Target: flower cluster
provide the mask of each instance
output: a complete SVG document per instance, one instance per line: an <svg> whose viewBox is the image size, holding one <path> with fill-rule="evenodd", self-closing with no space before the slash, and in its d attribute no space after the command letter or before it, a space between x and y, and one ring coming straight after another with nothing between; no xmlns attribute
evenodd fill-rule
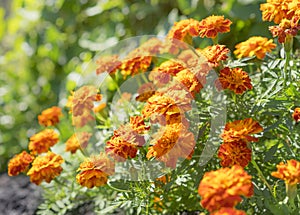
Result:
<svg viewBox="0 0 300 215"><path fill-rule="evenodd" d="M237 121L227 123L221 136L224 142L221 145L219 149L218 156L221 160L221 165L224 167L236 165L239 165L243 167L247 166L251 159L251 150L248 145L249 142L257 142L258 138L250 136L251 134L255 134L263 131L263 129L258 122L254 121L251 117L243 120L235 120Z"/></svg>

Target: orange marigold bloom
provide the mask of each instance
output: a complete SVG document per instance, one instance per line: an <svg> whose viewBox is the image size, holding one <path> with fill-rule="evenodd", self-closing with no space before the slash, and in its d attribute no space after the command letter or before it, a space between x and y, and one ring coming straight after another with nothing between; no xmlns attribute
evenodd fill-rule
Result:
<svg viewBox="0 0 300 215"><path fill-rule="evenodd" d="M103 56L99 58L96 62L98 65L98 69L97 67L96 74L98 75L104 72L108 72L110 74L115 73L118 68L120 67L121 63L121 62L118 55L114 55L110 56Z"/></svg>
<svg viewBox="0 0 300 215"><path fill-rule="evenodd" d="M155 134L153 139L150 144L153 145L148 148L147 158L149 159L153 157L160 161L164 162L168 167L175 168L177 161L180 157L190 159L190 157L193 152L194 146L195 146L195 142L193 133L187 131L184 125L180 123L168 125L164 128L161 128L159 132Z"/></svg>
<svg viewBox="0 0 300 215"><path fill-rule="evenodd" d="M237 120L226 124L223 133L222 132L221 137L224 141L225 142L231 142L243 140L247 142L251 141L256 142L258 141L258 138L256 138L249 135L254 134L264 131L263 130L263 129L258 122L254 120L251 118L246 118L248 119L241 120Z"/></svg>
<svg viewBox="0 0 300 215"><path fill-rule="evenodd" d="M176 80L183 84L187 91L188 90L191 94L191 95L195 96L195 94L199 93L202 88L203 88L203 83L204 85L205 80L201 81L198 77L189 70L187 69L185 69L176 74L175 79Z"/></svg>
<svg viewBox="0 0 300 215"><path fill-rule="evenodd" d="M132 129L138 133L140 133L140 134L145 132L146 131L150 129L150 126L146 126L144 120L142 116L134 116L130 117L130 125Z"/></svg>
<svg viewBox="0 0 300 215"><path fill-rule="evenodd" d="M72 119L72 125L76 127L76 128L80 128L85 126L86 125L90 122L95 120L94 116L92 114L89 110L85 109L82 113L81 115L74 116L73 114Z"/></svg>
<svg viewBox="0 0 300 215"><path fill-rule="evenodd" d="M156 89L154 84L150 82L149 83L145 83L140 86L142 87L139 87L138 92L138 96L136 98L137 101L142 102L146 102L151 96L155 94Z"/></svg>
<svg viewBox="0 0 300 215"><path fill-rule="evenodd" d="M30 181L38 185L43 181L45 181L48 183L50 183L52 179L53 179L60 174L63 169L60 165L64 162L63 158L61 156L49 151L48 151L46 155L44 156L39 156L33 161L31 169L27 172L27 175L30 176Z"/></svg>
<svg viewBox="0 0 300 215"><path fill-rule="evenodd" d="M215 45L213 46L209 46L200 51L200 53L204 55L208 61L211 66L214 67L220 66L219 65L220 61L223 61L227 59L228 57L228 55L227 54L231 51L224 45Z"/></svg>
<svg viewBox="0 0 300 215"><path fill-rule="evenodd" d="M92 86L84 86L75 91L72 103L72 108L73 116L77 116L82 115L87 111L92 111L94 104L95 101L99 101L102 99L102 95L98 93L98 89L96 87Z"/></svg>
<svg viewBox="0 0 300 215"><path fill-rule="evenodd" d="M282 162L281 163L277 165L277 171L271 173L272 176L283 180L287 183L286 184L294 185L295 184L300 183L300 162L296 160L292 159L293 160L288 160L286 164Z"/></svg>
<svg viewBox="0 0 300 215"><path fill-rule="evenodd" d="M9 161L8 166L8 175L11 176L15 176L22 172L26 171L30 164L34 159L34 157L26 152L27 151L23 151L22 153L16 155Z"/></svg>
<svg viewBox="0 0 300 215"><path fill-rule="evenodd" d="M108 179L108 176L114 174L115 168L114 162L109 159L104 153L100 153L100 155L92 157L80 164L78 171L80 171L80 172L76 177L77 182L82 186L89 188L97 187L102 186L106 184Z"/></svg>
<svg viewBox="0 0 300 215"><path fill-rule="evenodd" d="M168 33L167 37L171 39L175 39L177 40L184 41L187 35L192 36L198 36L199 34L199 21L192 19L186 19L178 22L175 22L173 26Z"/></svg>
<svg viewBox="0 0 300 215"><path fill-rule="evenodd" d="M129 125L125 125L124 127L120 127L118 130L114 131L114 134L109 141L106 142L106 146L105 149L106 153L110 156L115 160L120 162L124 162L127 159L136 157L137 151L137 146L139 145L143 145L146 141L140 136L135 135L133 130L131 129ZM139 137L141 138L136 138Z"/></svg>
<svg viewBox="0 0 300 215"><path fill-rule="evenodd" d="M288 5L293 1L291 0L267 0L267 3L265 3L260 5L260 9L262 12L262 19L265 21L274 21L274 23L279 24L282 19L286 18L290 19L293 15L293 13L291 13L290 14Z"/></svg>
<svg viewBox="0 0 300 215"><path fill-rule="evenodd" d="M243 167L246 167L251 160L251 149L249 149L246 142L241 140L242 141L238 141L230 142L221 144L221 145L218 152L218 156L221 160L221 166L223 167L227 167L235 165L239 165Z"/></svg>
<svg viewBox="0 0 300 215"><path fill-rule="evenodd" d="M233 207L243 200L240 196L251 197L254 192L253 185L251 181L251 177L241 166L235 165L230 168L222 168L215 171L206 172L203 177L200 183L198 188L198 192L201 197L201 205L206 209L211 212L221 209L223 207Z"/></svg>
<svg viewBox="0 0 300 215"><path fill-rule="evenodd" d="M218 90L227 89L231 90L237 94L242 94L247 90L253 89L252 88L251 79L249 78L248 73L247 73L240 68L235 68L231 69L228 67L226 67L220 71L220 73L219 77L216 81L216 86Z"/></svg>
<svg viewBox="0 0 300 215"><path fill-rule="evenodd" d="M247 40L238 44L235 46L236 50L235 49L234 53L237 57L238 58L255 56L259 59L263 59L265 56L267 52L272 52L270 51L276 47L276 45L272 39L265 38L265 37L258 36L254 36L252 37L251 37Z"/></svg>
<svg viewBox="0 0 300 215"><path fill-rule="evenodd" d="M52 107L47 109L43 111L42 111L41 115L38 116L38 120L40 125L48 126L52 126L56 125L59 121L59 117L61 117L63 115L61 110L62 109L56 106L54 106Z"/></svg>
<svg viewBox="0 0 300 215"><path fill-rule="evenodd" d="M233 23L228 19L224 19L224 16L217 16L213 15L201 20L199 24L199 36L203 38L203 37L214 38L216 37L218 33L225 33L230 31L230 25Z"/></svg>
<svg viewBox="0 0 300 215"><path fill-rule="evenodd" d="M211 215L246 215L246 212L241 210L238 210L234 208L228 207L224 207L220 209L220 210L212 212L212 213L209 214Z"/></svg>
<svg viewBox="0 0 300 215"><path fill-rule="evenodd" d="M91 133L85 132L77 132L79 133L75 133L66 141L65 145L66 143L65 151L69 151L73 154L79 149L82 147L83 148L85 148L87 145L89 140L92 135Z"/></svg>
<svg viewBox="0 0 300 215"><path fill-rule="evenodd" d="M287 38L296 36L300 28L299 19L300 21L300 15L294 17L290 20L286 19L282 19L279 25L277 26L270 26L269 29L274 37L277 37L278 35L278 41L281 43L285 43L287 39Z"/></svg>
<svg viewBox="0 0 300 215"><path fill-rule="evenodd" d="M298 123L300 120L300 107L299 107L295 108L295 109L292 115L293 119Z"/></svg>
<svg viewBox="0 0 300 215"><path fill-rule="evenodd" d="M30 141L28 147L30 151L34 154L39 154L45 152L46 152L50 149L49 148L56 144L59 140L59 135L52 129L46 129L30 137Z"/></svg>

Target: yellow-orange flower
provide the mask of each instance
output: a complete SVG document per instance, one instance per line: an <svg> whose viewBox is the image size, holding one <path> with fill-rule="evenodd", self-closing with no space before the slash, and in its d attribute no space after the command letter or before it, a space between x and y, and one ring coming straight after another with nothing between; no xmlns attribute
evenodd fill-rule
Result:
<svg viewBox="0 0 300 215"><path fill-rule="evenodd" d="M8 175L11 176L15 176L22 172L26 171L30 164L34 159L34 157L26 152L27 151L23 151L22 153L16 155L9 161L8 166Z"/></svg>
<svg viewBox="0 0 300 215"><path fill-rule="evenodd" d="M46 152L50 149L49 148L56 144L59 140L59 135L52 129L46 129L30 137L30 141L28 147L30 151L34 154L39 154L45 152Z"/></svg>
<svg viewBox="0 0 300 215"><path fill-rule="evenodd" d="M241 210L238 210L234 208L228 207L224 207L219 210L212 213L209 214L211 215L246 215L246 212Z"/></svg>
<svg viewBox="0 0 300 215"><path fill-rule="evenodd" d="M272 49L276 48L276 44L275 43L274 44L272 39L265 38L265 37L258 36L255 36L251 37L247 40L238 44L235 46L236 50L235 49L234 53L237 57L238 58L255 56L259 59L263 59L267 53L272 51Z"/></svg>
<svg viewBox="0 0 300 215"><path fill-rule="evenodd" d="M46 155L42 156L39 156L33 161L32 166L27 173L28 176L30 176L30 181L38 185L43 181L46 181L48 184L53 179L59 175L63 169L62 169L61 165L64 161L62 157L61 156L49 151Z"/></svg>
<svg viewBox="0 0 300 215"><path fill-rule="evenodd" d="M203 88L203 83L204 85L205 80L201 81L198 77L189 70L187 69L186 69L177 73L174 79L178 81L185 86L182 87L184 88L191 93L191 95L195 96L195 94L199 93L202 88Z"/></svg>
<svg viewBox="0 0 300 215"><path fill-rule="evenodd" d="M251 197L254 191L252 182L251 181L251 176L247 174L241 166L235 165L230 168L222 168L215 171L206 172L203 177L200 183L198 188L198 192L201 197L201 205L206 209L211 212L221 209L223 207L233 207L243 200L240 196Z"/></svg>
<svg viewBox="0 0 300 215"><path fill-rule="evenodd" d="M300 30L300 26L299 22L300 18L300 15L296 16L295 16L290 20L286 19L282 19L279 25L277 26L270 26L269 29L274 37L278 37L278 41L281 43L285 43L288 39L287 38L293 37L297 35L298 31Z"/></svg>
<svg viewBox="0 0 300 215"><path fill-rule="evenodd" d="M93 110L94 104L95 101L99 101L102 99L102 95L98 93L98 91L96 87L92 86L83 86L74 92L74 94L72 102L72 108L73 116L75 117L81 115L82 115L86 112L89 112Z"/></svg>
<svg viewBox="0 0 300 215"><path fill-rule="evenodd" d="M106 184L108 179L108 176L114 174L115 168L114 162L109 159L104 153L100 153L100 155L92 157L80 164L78 171L80 171L80 172L76 177L77 182L82 186L89 188L97 187L102 186Z"/></svg>
<svg viewBox="0 0 300 215"><path fill-rule="evenodd" d="M146 102L151 96L155 94L156 89L154 84L150 82L149 83L145 83L140 86L138 90L138 96L136 98L137 101L142 102Z"/></svg>
<svg viewBox="0 0 300 215"><path fill-rule="evenodd" d="M219 65L220 61L223 61L227 59L228 58L227 54L231 51L224 45L215 45L213 46L209 46L200 51L200 53L204 55L208 61L211 66L214 67L220 66Z"/></svg>
<svg viewBox="0 0 300 215"><path fill-rule="evenodd" d="M219 77L216 81L215 83L218 90L227 89L231 90L235 93L238 94L242 94L247 90L253 89L252 88L251 80L249 77L248 73L244 71L240 68L235 68L231 69L228 67L226 67L220 71L220 73Z"/></svg>
<svg viewBox="0 0 300 215"><path fill-rule="evenodd" d="M130 125L132 129L138 133L140 133L140 134L145 132L150 129L150 126L146 126L144 120L142 116L133 116L131 117L130 118Z"/></svg>
<svg viewBox="0 0 300 215"><path fill-rule="evenodd" d="M77 132L79 133L75 133L66 141L65 145L66 143L65 151L69 151L73 154L79 149L82 147L83 148L85 148L87 145L90 138L92 134L87 132Z"/></svg>
<svg viewBox="0 0 300 215"><path fill-rule="evenodd" d="M258 141L258 138L256 138L249 135L254 134L264 131L263 130L263 129L258 122L254 120L251 118L246 118L248 119L241 120L237 120L226 124L223 133L221 134L221 138L222 138L224 142L231 142L243 140L247 142L251 141L256 142Z"/></svg>
<svg viewBox="0 0 300 215"><path fill-rule="evenodd" d="M299 107L295 108L295 109L292 115L293 119L298 123L300 120L300 107Z"/></svg>
<svg viewBox="0 0 300 215"><path fill-rule="evenodd" d="M274 23L279 24L282 19L286 18L290 19L293 15L293 13L289 12L289 8L288 5L293 1L291 0L267 0L267 3L265 3L260 5L260 9L262 12L262 19L265 21L274 21Z"/></svg>
<svg viewBox="0 0 300 215"><path fill-rule="evenodd" d="M47 109L43 111L42 111L41 115L38 116L38 120L40 125L48 126L52 126L56 125L59 121L59 118L63 115L61 110L62 109L56 106L54 106L52 107Z"/></svg>
<svg viewBox="0 0 300 215"><path fill-rule="evenodd" d="M187 35L192 36L198 36L199 34L199 21L192 19L186 19L178 22L175 22L173 26L168 33L167 37L171 39L175 39L177 40L184 41Z"/></svg>
<svg viewBox="0 0 300 215"><path fill-rule="evenodd" d="M90 122L95 120L94 116L92 114L88 109L84 109L84 110L81 114L81 115L74 116L73 114L72 119L72 125L76 127L76 128L80 128L86 125Z"/></svg>
<svg viewBox="0 0 300 215"><path fill-rule="evenodd" d="M288 160L286 164L282 162L281 163L277 165L277 170L276 172L272 172L271 175L274 177L284 180L286 184L294 185L295 184L300 183L300 162L296 160L292 159L293 160Z"/></svg>
<svg viewBox="0 0 300 215"><path fill-rule="evenodd" d="M225 33L230 31L230 25L233 23L228 19L224 19L224 16L218 16L212 15L200 21L199 26L199 36L203 38L203 37L214 38L216 37L218 33Z"/></svg>
<svg viewBox="0 0 300 215"><path fill-rule="evenodd" d="M96 62L98 65L98 67L96 71L96 74L100 74L104 72L108 72L110 74L115 73L118 68L119 68L121 64L121 60L120 62L118 55L112 55L110 56L103 56L99 58Z"/></svg>
<svg viewBox="0 0 300 215"><path fill-rule="evenodd" d="M98 105L99 106L94 107L93 111L96 113L98 113L102 111L106 106L106 103L102 103Z"/></svg>
<svg viewBox="0 0 300 215"><path fill-rule="evenodd" d="M193 152L195 144L194 136L192 132L187 131L184 125L180 123L176 123L163 127L154 135L153 139L149 144L153 145L148 148L147 158L149 159L153 157L160 161L164 162L168 167L175 168L177 161L180 157L189 159Z"/></svg>
<svg viewBox="0 0 300 215"><path fill-rule="evenodd" d="M225 143L221 144L221 145L218 152L218 156L221 160L221 166L223 167L227 167L235 165L239 165L243 167L246 167L251 160L251 149L248 148L247 143L241 140L242 141L237 141Z"/></svg>
<svg viewBox="0 0 300 215"><path fill-rule="evenodd" d="M137 151L137 147L145 144L145 140L143 136L139 135L138 134L135 130L133 130L130 124L126 124L121 126L116 130L115 129L114 134L106 143L105 152L115 160L120 162L124 162L127 159L136 157Z"/></svg>

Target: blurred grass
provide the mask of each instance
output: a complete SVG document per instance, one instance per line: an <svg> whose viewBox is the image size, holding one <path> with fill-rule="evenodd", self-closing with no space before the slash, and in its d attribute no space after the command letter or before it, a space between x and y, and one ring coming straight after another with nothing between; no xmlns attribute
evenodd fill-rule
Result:
<svg viewBox="0 0 300 215"><path fill-rule="evenodd" d="M174 1L164 0L147 0L143 1L125 0L79 0L49 0L45 1L25 0L0 1L0 171L6 171L8 159L26 148L30 136L41 129L37 122L37 115L44 109L51 106L64 103L68 92L75 86L71 75L81 70L81 65L89 60L98 52L104 49L113 43L126 38L139 35L165 35L175 21L191 17L199 20L210 15L223 15L233 21L230 32L220 37L220 44L226 44L232 51L235 44L246 39L250 36L257 35L271 37L267 27L270 23L262 22L258 5L264 1L252 0L178 0ZM201 47L207 45L211 41L197 38L194 42Z"/></svg>

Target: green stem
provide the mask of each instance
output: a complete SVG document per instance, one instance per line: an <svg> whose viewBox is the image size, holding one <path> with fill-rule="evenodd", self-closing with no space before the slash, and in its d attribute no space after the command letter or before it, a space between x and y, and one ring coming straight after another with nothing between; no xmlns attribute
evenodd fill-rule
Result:
<svg viewBox="0 0 300 215"><path fill-rule="evenodd" d="M214 38L212 38L213 44L216 45L218 44L218 33L217 36Z"/></svg>
<svg viewBox="0 0 300 215"><path fill-rule="evenodd" d="M272 187L271 186L267 181L259 167L254 159L252 159L251 162L255 168L257 170L258 174L259 177L268 188L272 195L275 200L276 198L273 193L272 191L273 191Z"/></svg>

